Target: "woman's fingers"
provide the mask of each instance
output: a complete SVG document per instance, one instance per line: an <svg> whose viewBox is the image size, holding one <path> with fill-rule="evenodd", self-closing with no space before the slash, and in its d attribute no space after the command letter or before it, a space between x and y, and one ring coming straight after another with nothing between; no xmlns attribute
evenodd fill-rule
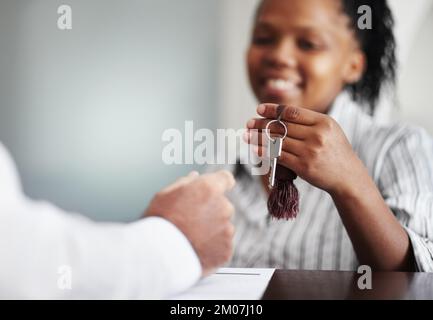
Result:
<svg viewBox="0 0 433 320"><path fill-rule="evenodd" d="M321 115L321 114L308 109L288 106L286 106L282 114L282 118L281 119L288 122L300 124L310 126L316 124ZM261 116L265 118L272 119L277 119L278 115L277 112L278 104L260 104L257 109L257 113Z"/></svg>
<svg viewBox="0 0 433 320"><path fill-rule="evenodd" d="M248 130L244 132L243 138L246 143L254 145L262 145L266 146L269 140L265 132L261 132L258 130Z"/></svg>
<svg viewBox="0 0 433 320"><path fill-rule="evenodd" d="M288 168L292 170L297 174L298 170L300 162L300 158L294 154L293 154L289 152L283 151L281 155L278 159L278 164L279 164ZM265 146L255 146L253 151L261 157L268 152Z"/></svg>
<svg viewBox="0 0 433 320"><path fill-rule="evenodd" d="M287 136L299 140L303 140L307 137L310 132L310 127L303 125L292 123L284 122L287 128ZM265 130L268 123L273 120L259 118L249 120L247 124L247 128L253 130ZM285 135L285 130L283 126L277 123L272 123L269 128L272 134L277 134L281 136Z"/></svg>
<svg viewBox="0 0 433 320"><path fill-rule="evenodd" d="M303 154L302 152L305 148L305 144L300 140L295 139L288 137L283 140L282 150L288 152L297 156L301 156ZM245 137L246 142L252 145L264 147L268 147L270 142L268 138L266 137L264 133L260 133L256 131L248 131Z"/></svg>

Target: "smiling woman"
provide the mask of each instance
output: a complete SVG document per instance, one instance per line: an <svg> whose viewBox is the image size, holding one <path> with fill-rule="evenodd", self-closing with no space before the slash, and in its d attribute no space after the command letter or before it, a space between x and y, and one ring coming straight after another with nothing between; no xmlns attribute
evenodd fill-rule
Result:
<svg viewBox="0 0 433 320"><path fill-rule="evenodd" d="M366 52L358 36L354 36L355 30L352 26L357 24L359 15L351 13L352 1L326 1L321 5L316 1L309 1L305 4L299 1L291 1L290 7L282 1L264 1L259 8L253 33L251 45L248 54L248 67L252 89L261 102L273 102L277 103L284 101L287 105L304 106L319 112L326 112L337 94L346 86L350 86L360 80L366 67ZM352 15L340 14L343 10Z"/></svg>
<svg viewBox="0 0 433 320"><path fill-rule="evenodd" d="M295 182L300 194L300 210L298 218L292 221L270 221L266 202L269 195L267 188L268 177L252 177L241 164L230 168L236 175L238 184L231 196L236 208L235 222L238 230L235 239L235 253L231 265L242 267L272 267L292 269L355 270L359 264L369 265L374 270L410 270L433 271L433 235L427 227L433 219L433 165L429 159L433 158L433 141L423 129L400 124L384 126L376 122L364 109L374 111L383 88L393 83L395 74L395 43L393 33L393 17L386 1L328 0L262 0L254 21L253 33L247 55L247 62L250 85L260 105L257 111L259 117L249 120L247 126L250 130L264 130L269 122L277 117L277 107L282 104L290 107L282 116L288 132L283 144L278 164L295 172L300 177ZM358 8L362 4L372 8L372 29L358 30ZM265 152L266 146L256 139L251 139L259 154ZM270 128L272 134L281 134L278 130Z"/></svg>

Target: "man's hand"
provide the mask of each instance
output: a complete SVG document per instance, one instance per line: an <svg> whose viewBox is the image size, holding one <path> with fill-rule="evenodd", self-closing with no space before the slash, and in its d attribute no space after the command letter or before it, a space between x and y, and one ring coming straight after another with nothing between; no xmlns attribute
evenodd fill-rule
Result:
<svg viewBox="0 0 433 320"><path fill-rule="evenodd" d="M234 233L234 227L231 222L231 218L234 211L234 207L225 196L225 192L233 188L235 184L232 174L227 171L221 171L214 173L199 176L195 171L186 177L181 178L173 184L156 194L145 213L146 216L157 216L167 219L179 228L190 241L200 260L204 275L208 274L231 258L233 247L232 240Z"/></svg>

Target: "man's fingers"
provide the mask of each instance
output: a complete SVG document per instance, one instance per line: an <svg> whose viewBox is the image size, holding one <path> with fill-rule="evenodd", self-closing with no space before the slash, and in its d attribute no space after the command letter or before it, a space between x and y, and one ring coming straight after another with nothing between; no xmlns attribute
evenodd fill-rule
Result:
<svg viewBox="0 0 433 320"><path fill-rule="evenodd" d="M192 171L186 176L182 177L178 179L172 184L163 189L161 192L169 192L181 186L191 182L198 177L199 177L199 173L196 171Z"/></svg>
<svg viewBox="0 0 433 320"><path fill-rule="evenodd" d="M187 176L187 177L194 178L199 176L199 173L197 171L194 171L190 172Z"/></svg>
<svg viewBox="0 0 433 320"><path fill-rule="evenodd" d="M314 125L317 121L317 120L320 115L319 113L303 108L296 107L286 106L282 114L282 120L287 121L292 123L296 123L304 125ZM277 111L279 105L275 104L260 104L257 109L257 113L261 116L265 118L272 119L277 119L278 116Z"/></svg>
<svg viewBox="0 0 433 320"><path fill-rule="evenodd" d="M235 180L233 176L233 174L226 170L222 170L220 171L215 173L216 178L219 184L220 186L221 184L221 190L226 191L228 191L234 188L235 184Z"/></svg>
<svg viewBox="0 0 433 320"><path fill-rule="evenodd" d="M210 173L202 176L204 178L209 179L209 184L210 182L213 186L217 187L218 190L223 193L232 189L235 185L235 180L233 176L229 171L225 170L224 170L219 171L214 173Z"/></svg>
<svg viewBox="0 0 433 320"><path fill-rule="evenodd" d="M205 174L200 176L198 172L194 171L190 173L186 176L182 177L177 180L172 184L168 186L161 191L162 193L166 193L174 190L175 189L192 182L200 177L202 179L211 186L217 188L218 192L223 193L232 189L235 184L235 180L233 176L230 172L225 170L222 170L214 173Z"/></svg>

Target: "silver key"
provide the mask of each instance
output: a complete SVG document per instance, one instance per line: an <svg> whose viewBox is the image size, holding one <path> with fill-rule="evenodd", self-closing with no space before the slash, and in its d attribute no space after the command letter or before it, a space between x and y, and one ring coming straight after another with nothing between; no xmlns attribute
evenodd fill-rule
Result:
<svg viewBox="0 0 433 320"><path fill-rule="evenodd" d="M275 184L275 179L277 164L278 159L281 155L282 151L282 146L283 138L279 137L277 137L270 141L269 140L270 161L270 167L269 184L269 188L273 188Z"/></svg>

